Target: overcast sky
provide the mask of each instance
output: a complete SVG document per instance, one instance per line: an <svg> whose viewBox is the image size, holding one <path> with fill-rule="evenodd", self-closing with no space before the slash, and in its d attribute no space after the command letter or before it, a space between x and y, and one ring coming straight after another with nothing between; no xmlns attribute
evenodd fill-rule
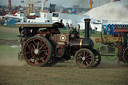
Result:
<svg viewBox="0 0 128 85"><path fill-rule="evenodd" d="M50 3L57 4L61 5L65 7L72 7L73 3L74 5L77 4L81 3L82 5L82 2L89 1L87 0L48 0L48 3L47 1L46 6L49 6ZM21 2L21 0L12 0L12 5L22 5ZM8 0L0 0L0 5L7 5L8 4ZM43 2L45 0L40 0Z"/></svg>
<svg viewBox="0 0 128 85"><path fill-rule="evenodd" d="M62 5L64 7L72 7L74 5L79 5L80 7L89 8L89 1L91 0L48 0L48 1L45 6L48 7L50 3L55 4ZM94 7L98 5L102 5L103 3L107 3L111 1L112 0L93 0L94 4L93 5ZM12 0L12 5L22 5L21 2L21 0ZM0 5L8 5L8 0L0 0ZM40 0L43 2L44 2L44 0Z"/></svg>

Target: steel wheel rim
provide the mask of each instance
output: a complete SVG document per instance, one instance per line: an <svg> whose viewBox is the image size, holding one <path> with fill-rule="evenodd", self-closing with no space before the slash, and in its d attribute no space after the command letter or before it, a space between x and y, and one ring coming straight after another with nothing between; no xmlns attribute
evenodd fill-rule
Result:
<svg viewBox="0 0 128 85"><path fill-rule="evenodd" d="M94 66L93 64L94 68L96 64L99 63L99 57L96 53L95 57Z"/></svg>
<svg viewBox="0 0 128 85"><path fill-rule="evenodd" d="M94 49L93 50L93 51L95 58L94 62L93 67L97 67L99 65L101 61L101 57L98 51Z"/></svg>
<svg viewBox="0 0 128 85"><path fill-rule="evenodd" d="M126 48L124 52L123 57L125 62L128 63L128 48Z"/></svg>
<svg viewBox="0 0 128 85"><path fill-rule="evenodd" d="M76 58L76 63L79 67L83 68L87 68L91 67L92 63L93 65L94 60L93 56L94 58L94 56L92 52L88 50L80 50L77 54L75 60Z"/></svg>
<svg viewBox="0 0 128 85"><path fill-rule="evenodd" d="M45 64L49 57L49 46L48 45L43 39L39 38L34 38L30 39L25 45L24 48L23 52L24 50L24 57L27 62L32 65L36 65L39 66L43 64Z"/></svg>

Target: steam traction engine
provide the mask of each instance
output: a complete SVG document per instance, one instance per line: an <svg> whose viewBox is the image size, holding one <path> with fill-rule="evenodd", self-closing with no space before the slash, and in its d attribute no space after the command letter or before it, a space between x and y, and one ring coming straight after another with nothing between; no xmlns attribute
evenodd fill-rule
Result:
<svg viewBox="0 0 128 85"><path fill-rule="evenodd" d="M116 42L116 46L118 49L118 58L119 56L118 60L120 61L123 61L124 63L128 63L128 28L126 27L118 27L114 30L117 32L118 32L118 41Z"/></svg>
<svg viewBox="0 0 128 85"><path fill-rule="evenodd" d="M100 47L101 51L101 52L108 53L111 51L111 53L114 53L115 51L115 47L117 47L118 51L118 55L117 53L118 58L118 62L121 62L128 63L128 27L124 26L117 26L115 30L113 31L118 32L118 37L112 37L114 36L109 37L111 36L106 36L103 38L104 37L98 38L97 38L94 40L98 43L101 43L106 45L107 46L102 46Z"/></svg>
<svg viewBox="0 0 128 85"><path fill-rule="evenodd" d="M94 49L93 48L94 44L92 40L90 39L89 34L89 29L90 19L85 19L85 37L83 38L79 38L77 34L78 33L69 33L71 34L60 33L59 28L60 30L63 26L62 24L57 22L55 23L18 23L14 25L19 27L20 37L21 51L19 55L19 59L24 58L27 63L33 66L51 66L57 63L61 60L63 59L68 60L70 59L70 56L75 56L75 61L77 65L81 68L86 68L95 67L99 65L101 60L101 57L99 53Z"/></svg>

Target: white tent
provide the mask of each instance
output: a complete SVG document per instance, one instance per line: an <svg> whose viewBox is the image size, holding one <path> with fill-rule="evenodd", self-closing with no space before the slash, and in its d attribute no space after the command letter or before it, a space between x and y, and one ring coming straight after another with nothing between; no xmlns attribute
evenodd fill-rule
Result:
<svg viewBox="0 0 128 85"><path fill-rule="evenodd" d="M104 5L94 8L88 12L83 15L89 15L91 18L101 20L117 21L119 22L123 21L121 22L128 22L128 5L123 4L125 3L115 2L111 2L109 3Z"/></svg>

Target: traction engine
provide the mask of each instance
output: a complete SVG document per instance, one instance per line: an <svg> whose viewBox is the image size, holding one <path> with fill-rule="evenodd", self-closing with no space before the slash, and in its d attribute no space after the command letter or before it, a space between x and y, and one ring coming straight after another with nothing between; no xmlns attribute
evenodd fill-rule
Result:
<svg viewBox="0 0 128 85"><path fill-rule="evenodd" d="M78 37L78 33L72 32L68 34L62 33L60 33L59 28L60 30L63 26L63 24L58 22L54 23L17 23L14 25L19 27L20 37L21 51L18 58L21 59L25 59L25 61L29 64L33 66L41 66L39 67L46 66L52 66L62 60L69 60L71 56L75 56L75 61L78 67L83 68L88 68L95 67L99 65L101 61L101 57L98 51L94 49L93 48L94 44L89 35L89 33L90 19L85 19L85 37L83 38Z"/></svg>
<svg viewBox="0 0 128 85"><path fill-rule="evenodd" d="M117 26L114 31L117 32L118 32L118 37L110 36L112 37L108 36L103 37L99 38L97 38L94 40L98 43L101 43L105 45L100 47L101 51L101 54L103 51L104 55L106 53L114 53L115 51L115 46L118 50L117 56L118 58L118 63L122 62L127 63L128 63L128 27L122 26L118 27L120 26Z"/></svg>

